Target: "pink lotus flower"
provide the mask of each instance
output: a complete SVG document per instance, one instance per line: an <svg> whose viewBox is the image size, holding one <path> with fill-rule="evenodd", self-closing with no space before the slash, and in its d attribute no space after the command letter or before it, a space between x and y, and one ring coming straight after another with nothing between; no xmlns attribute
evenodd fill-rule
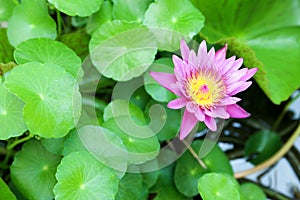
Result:
<svg viewBox="0 0 300 200"><path fill-rule="evenodd" d="M180 139L183 140L191 131L198 121L203 121L210 130L216 131L217 127L215 118L229 119L230 117L235 118L245 118L251 115L235 103L242 99L232 96L247 89L252 83L249 79L256 73L257 68L248 69L246 68L239 69L243 62L242 57L236 60L236 56L226 59L226 55L227 45L216 52L213 47L208 53L205 40L200 45L197 54L187 46L186 42L182 39L181 44L181 51L182 59L173 54L174 74L159 72L150 72L150 74L158 83L178 96L178 98L169 102L168 107L172 109L179 109L186 107L184 112L180 130Z"/></svg>

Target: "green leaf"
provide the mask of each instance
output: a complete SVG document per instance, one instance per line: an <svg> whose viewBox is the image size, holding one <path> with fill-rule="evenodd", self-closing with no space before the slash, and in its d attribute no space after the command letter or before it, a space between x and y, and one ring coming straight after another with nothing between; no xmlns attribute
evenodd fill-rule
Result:
<svg viewBox="0 0 300 200"><path fill-rule="evenodd" d="M14 49L10 44L7 37L7 29L1 28L0 28L0 63L7 63L13 61L14 61L13 56L13 51ZM0 76L1 74L1 68L0 70Z"/></svg>
<svg viewBox="0 0 300 200"><path fill-rule="evenodd" d="M24 103L14 95L7 90L3 85L4 84L0 82L0 122L1 126L0 133L0 140L5 140L11 137L19 136L20 135L26 131L27 129L26 125L23 119L23 111Z"/></svg>
<svg viewBox="0 0 300 200"><path fill-rule="evenodd" d="M149 29L138 23L130 23L123 21L116 20L114 21L105 23L96 31L94 33L91 39L89 48L92 61L100 73L107 77L112 78L118 81L126 81L139 76L148 69L154 60L157 49L156 39Z"/></svg>
<svg viewBox="0 0 300 200"><path fill-rule="evenodd" d="M123 200L127 199L134 200L147 200L148 198L148 192L147 188L143 185L142 179L142 175L137 173L133 174L128 173L120 180L119 185L119 187L118 192L115 199L118 200Z"/></svg>
<svg viewBox="0 0 300 200"><path fill-rule="evenodd" d="M154 199L155 200L164 200L168 199L181 200L191 200L191 198L189 198L181 194L176 188L173 181L174 173L174 164L172 164L168 166L159 170L159 175L157 183L154 187L154 192L158 193L157 194Z"/></svg>
<svg viewBox="0 0 300 200"><path fill-rule="evenodd" d="M129 154L129 162L134 164L138 164L143 163L154 158L158 155L160 147L157 137L151 132L150 133L148 128L143 129L144 127L132 124L125 123L128 121L128 117L120 117L112 118L102 124L103 127L109 130L117 135L122 139L123 143L127 149Z"/></svg>
<svg viewBox="0 0 300 200"><path fill-rule="evenodd" d="M243 183L240 188L240 192L244 199L245 200L266 200L267 198L265 194L261 188L255 184L251 183Z"/></svg>
<svg viewBox="0 0 300 200"><path fill-rule="evenodd" d="M68 1L62 0L48 0L48 2L52 4L60 11L67 14L68 15L73 16L77 15L83 17L89 16L90 15L94 13L100 9L101 5L103 2L103 0L91 0L87 1L77 0Z"/></svg>
<svg viewBox="0 0 300 200"><path fill-rule="evenodd" d="M15 195L11 192L9 188L6 184L2 179L1 177L0 179L0 191L1 191L0 195L0 199L11 200L16 200L16 199Z"/></svg>
<svg viewBox="0 0 300 200"><path fill-rule="evenodd" d="M150 71L159 72L174 73L174 69L173 71L174 66L171 58L163 58L156 60L150 67L148 71L144 75L144 77L145 89L150 96L155 100L161 102L168 102L176 98L176 95L171 92L163 87L159 84L151 77L149 73Z"/></svg>
<svg viewBox="0 0 300 200"><path fill-rule="evenodd" d="M6 79L5 86L25 102L24 113L24 119L31 133L47 138L55 137L56 138L65 136L76 124L79 118L81 110L81 96L78 90L78 85L75 79L61 67L51 64L43 64L35 62L30 62L14 68Z"/></svg>
<svg viewBox="0 0 300 200"><path fill-rule="evenodd" d="M150 28L155 35L158 42L158 46L160 50L174 51L179 49L180 40L183 38L188 42L201 30L204 25L204 16L193 6L189 0L182 0L178 1L168 0L157 0L151 4L145 14L144 25Z"/></svg>
<svg viewBox="0 0 300 200"><path fill-rule="evenodd" d="M89 18L86 28L86 32L89 34L91 34L103 24L108 21L112 21L112 10L113 6L111 2L112 1L104 1L99 11L95 13L91 16Z"/></svg>
<svg viewBox="0 0 300 200"><path fill-rule="evenodd" d="M63 158L60 164L57 169L56 177L58 182L56 186L54 187L55 199L59 200L62 199L95 200L102 199L109 200L113 200L117 192L119 179L115 176L115 171L102 164L86 151L81 151L79 152L74 152L70 154Z"/></svg>
<svg viewBox="0 0 300 200"><path fill-rule="evenodd" d="M17 46L21 42L31 38L45 38L56 39L56 25L54 20L49 16L46 2L43 0L22 0L21 4L15 7L12 17L8 20L8 30L7 32L9 41L13 46Z"/></svg>
<svg viewBox="0 0 300 200"><path fill-rule="evenodd" d="M237 182L234 178L224 174L214 173L209 173L202 176L199 180L198 185L198 189L201 196L204 200L229 200L227 199L234 200L240 200L239 186Z"/></svg>
<svg viewBox="0 0 300 200"><path fill-rule="evenodd" d="M160 103L158 103L154 101L151 101L147 104L146 113L147 114L153 118L157 119L159 121L159 125L156 125L156 127L160 127L161 128L157 128L157 136L160 141L170 140L174 138L179 132L181 120L181 110L177 110L169 109L166 104ZM165 111L163 112L155 112L149 113L149 112L152 107L153 106L159 106Z"/></svg>
<svg viewBox="0 0 300 200"><path fill-rule="evenodd" d="M126 148L123 143L123 142L119 136L112 132L99 126L93 126L89 125L83 127L78 130L79 137L81 141L84 146L96 159L100 161L107 166L121 172L117 173L118 177L122 177L127 169L128 159L128 153Z"/></svg>
<svg viewBox="0 0 300 200"><path fill-rule="evenodd" d="M113 0L113 15L115 19L124 20L130 22L136 22L141 23L143 22L145 13L149 5L153 0L138 0L140 1L132 0Z"/></svg>
<svg viewBox="0 0 300 200"><path fill-rule="evenodd" d="M56 155L54 155L47 151L39 141L35 140L31 140L23 145L22 150L17 153L14 158L14 161L11 166L11 176L12 180L17 188L22 194L22 195L28 199L54 199L53 188L56 183L55 174L58 163L59 164L61 157Z"/></svg>
<svg viewBox="0 0 300 200"><path fill-rule="evenodd" d="M248 67L258 67L259 69L255 77L257 82L271 100L277 104L287 99L294 91L300 87L300 79L297 78L300 74L300 60L298 59L300 55L299 40L300 23L299 18L300 7L298 0L289 0L285 1L277 0L270 0L262 1L258 0L250 1L237 0L231 1L221 0L213 0L209 1L203 0L191 0L206 17L205 27L201 31L201 35L210 42L223 44L228 43L228 49L238 56L244 58L244 64Z"/></svg>
<svg viewBox="0 0 300 200"><path fill-rule="evenodd" d="M281 145L281 139L279 135L277 133L269 131L259 131L254 134L246 141L245 148L245 154L246 156L250 156L250 162L256 165L268 159L269 158L280 149Z"/></svg>
<svg viewBox="0 0 300 200"><path fill-rule="evenodd" d="M12 14L14 8L16 4L15 4L13 0L0 0L0 22L3 21L5 21L9 19Z"/></svg>
<svg viewBox="0 0 300 200"><path fill-rule="evenodd" d="M158 179L159 173L157 170L155 171L153 171L145 173L141 173L141 174L143 178L143 184L149 189L155 185Z"/></svg>
<svg viewBox="0 0 300 200"><path fill-rule="evenodd" d="M63 68L72 75L76 78L83 76L83 72L81 68L81 59L69 48L62 43L45 38L36 38L34 39L26 40L18 45L14 53L14 58L18 64L24 64L30 62L36 62L54 64L59 66Z"/></svg>
<svg viewBox="0 0 300 200"><path fill-rule="evenodd" d="M82 151L86 150L86 149L81 140L76 129L72 129L68 135L68 137L64 143L63 155L66 156L71 153L74 152Z"/></svg>
<svg viewBox="0 0 300 200"><path fill-rule="evenodd" d="M206 173L212 172L225 173L231 175L233 174L232 168L226 155L218 146L218 145L211 142L212 145L215 145L211 151L202 159L208 168L209 169L203 169L200 165L188 150L177 160L177 164L175 170L175 174L174 178L175 184L178 190L185 195L190 197L194 196L199 193L197 187L199 178L203 176ZM192 143L191 147L193 148L197 154L201 148L203 141L197 140ZM208 142L210 141L205 141Z"/></svg>
<svg viewBox="0 0 300 200"><path fill-rule="evenodd" d="M141 125L146 123L145 117L143 112L139 107L132 103L125 100L119 99L118 99L109 103L107 107L106 107L104 111L103 118L105 121L110 120L108 119L118 117L120 116L124 116L131 117L132 120L136 123Z"/></svg>
<svg viewBox="0 0 300 200"><path fill-rule="evenodd" d="M68 134L67 136L60 138L54 138L46 139L42 138L41 141L45 148L50 152L57 155L63 155L64 146L64 142L68 139Z"/></svg>

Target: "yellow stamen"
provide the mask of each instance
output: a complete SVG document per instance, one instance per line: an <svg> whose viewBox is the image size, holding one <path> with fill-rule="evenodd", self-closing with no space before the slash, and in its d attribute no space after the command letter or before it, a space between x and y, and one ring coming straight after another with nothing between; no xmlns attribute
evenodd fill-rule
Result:
<svg viewBox="0 0 300 200"><path fill-rule="evenodd" d="M220 99L224 97L225 90L225 86L220 76L219 78L217 73L213 73L211 70L207 71L200 71L193 74L187 79L186 90L187 88L187 93L193 101L201 107L204 108L209 108L219 101Z"/></svg>

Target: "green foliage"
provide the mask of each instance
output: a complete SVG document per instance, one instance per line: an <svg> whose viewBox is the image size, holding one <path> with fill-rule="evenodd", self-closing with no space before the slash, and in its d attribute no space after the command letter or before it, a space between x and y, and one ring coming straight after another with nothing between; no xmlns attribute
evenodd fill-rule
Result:
<svg viewBox="0 0 300 200"><path fill-rule="evenodd" d="M28 199L51 199L55 197L52 190L56 182L55 175L57 166L61 160L60 156L52 154L46 150L40 142L36 140L29 140L23 147L21 151L17 153L11 166L11 176L12 180L17 188L22 194L22 195Z"/></svg>
<svg viewBox="0 0 300 200"><path fill-rule="evenodd" d="M266 118L256 115L237 129L224 125L225 141L234 144L230 154L244 151L238 142L245 140L245 157L255 165L265 161L273 155L287 139L294 122L289 120L282 121L277 131L286 136L269 131L269 125L260 125L261 121L271 124L279 114L276 110L283 109L270 103L267 98L277 104L289 98L294 91L300 87L300 39L299 0L293 0L230 0L85 0L0 0L0 192L0 199L72 199L85 200L112 199L163 200L167 199L182 200L198 199L211 200L228 199L235 200L265 200L266 196L261 188L253 183L238 184L234 178L232 168L226 154L215 143L203 138L206 130L203 122L198 129L198 133L189 135L185 141L192 144L189 150L178 137L184 109L173 110L168 108L168 102L178 97L160 85L150 76L149 71L174 73L173 55L180 55L180 40L184 39L192 49L198 48L198 43L205 39L209 47L213 47L217 50L227 42L229 56L234 55L244 59L244 67L258 68L255 80L261 88L253 84L250 95L238 96L243 99L244 107L251 113L262 113L255 105L260 104L259 108L264 108ZM206 156L202 157L204 146L212 148ZM201 166L197 157L203 161L207 169ZM218 133L210 133L207 137L218 136ZM217 126L223 126L220 119ZM287 106L281 115L285 114ZM192 53L186 56L193 57Z"/></svg>
<svg viewBox="0 0 300 200"><path fill-rule="evenodd" d="M178 50L180 41L183 37L187 42L201 30L204 25L204 21L205 17L187 0L176 1L170 0L157 0L151 4L145 14L144 26L145 25L150 28L155 35L158 42L158 49L163 50L171 51Z"/></svg>
<svg viewBox="0 0 300 200"><path fill-rule="evenodd" d="M279 150L281 146L281 141L280 137L277 133L270 131L260 131L258 132L257 132L248 139L245 145L245 154L246 156L250 156L250 161L254 164L258 164L266 160Z"/></svg>
<svg viewBox="0 0 300 200"><path fill-rule="evenodd" d="M23 119L22 112L24 105L24 103L18 99L15 95L11 93L4 87L3 83L0 82L0 122L1 126L0 133L0 139L3 140L13 137L21 135L23 132L27 130L27 127Z"/></svg>
<svg viewBox="0 0 300 200"><path fill-rule="evenodd" d="M15 7L12 17L8 21L8 28L7 32L8 38L10 42L13 46L17 46L21 42L31 38L42 38L40 37L54 39L56 38L56 25L54 20L49 16L46 2L43 0L23 0L21 4Z"/></svg>
<svg viewBox="0 0 300 200"><path fill-rule="evenodd" d="M225 173L231 175L233 174L231 166L228 159L224 153L219 147L215 145L211 151L201 160L207 165L207 169L202 168L196 160L188 150L177 160L177 164L175 170L175 174L174 178L175 184L178 190L182 193L186 195L191 197L197 195L198 191L197 187L199 178L205 174L210 172L221 173ZM198 140L193 142L191 146L196 152L200 152L203 142ZM210 142L211 145L214 145L214 142ZM181 177L185 177L184 179Z"/></svg>
<svg viewBox="0 0 300 200"><path fill-rule="evenodd" d="M48 2L49 2L55 6L56 8L62 12L67 14L68 15L73 16L77 15L83 17L88 16L99 10L103 1L104 0L91 0L87 1L75 0L71 1L59 0L48 0Z"/></svg>
<svg viewBox="0 0 300 200"><path fill-rule="evenodd" d="M24 119L31 133L47 138L56 137L56 138L65 136L69 131L71 129L75 126L80 114L81 108L81 96L78 90L78 85L73 77L62 68L53 64L43 64L36 62L28 62L13 69L12 71L5 81L5 86L25 102L24 113Z"/></svg>
<svg viewBox="0 0 300 200"><path fill-rule="evenodd" d="M229 50L239 57L244 58L244 62L247 67L258 67L259 69L255 79L270 99L277 104L287 99L296 89L300 87L300 82L296 74L300 74L300 60L297 58L300 56L299 39L299 33L300 29L299 16L300 9L298 0L290 0L286 1L276 0L270 0L262 1L258 0L252 1L237 0L231 1L221 0L213 0L209 1L203 0L191 0L198 9L203 13L206 18L206 22L204 27L201 31L201 35L210 42L223 44L228 43Z"/></svg>
<svg viewBox="0 0 300 200"><path fill-rule="evenodd" d="M56 175L57 181L54 190L55 195L55 199L92 199L102 199L113 200L118 190L118 184L119 180L116 176L115 171L110 168L106 166L96 159L86 151L81 151L77 152L74 152L63 158L59 166L58 166Z"/></svg>
<svg viewBox="0 0 300 200"><path fill-rule="evenodd" d="M0 192L1 190L0 197L1 199L10 200L16 200L16 199L15 195L11 192L9 188L6 184L2 179L1 177L0 179Z"/></svg>
<svg viewBox="0 0 300 200"><path fill-rule="evenodd" d="M218 173L210 173L206 174L200 178L198 184L198 188L199 192L204 200L229 200L227 199L236 200L240 200L239 185L235 179L233 177L226 175Z"/></svg>
<svg viewBox="0 0 300 200"><path fill-rule="evenodd" d="M129 23L124 21L114 20L115 21L105 23L93 33L89 47L93 63L97 68L99 72L108 77L118 81L126 81L139 76L148 69L154 60L157 49L157 45L154 36L147 27L137 23Z"/></svg>

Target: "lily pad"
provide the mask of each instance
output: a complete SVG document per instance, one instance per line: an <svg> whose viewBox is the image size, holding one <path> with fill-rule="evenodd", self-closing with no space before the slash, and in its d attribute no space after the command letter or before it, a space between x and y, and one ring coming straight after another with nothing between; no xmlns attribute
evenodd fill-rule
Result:
<svg viewBox="0 0 300 200"><path fill-rule="evenodd" d="M150 76L149 72L152 71L156 72L160 72L173 73L174 69L173 71L174 66L171 58L163 58L156 60L150 67L148 71L149 71L144 74L144 77L145 89L150 96L155 100L161 102L168 102L176 98L176 95L171 92L163 87L159 84Z"/></svg>
<svg viewBox="0 0 300 200"><path fill-rule="evenodd" d="M57 169L56 177L58 182L54 187L55 199L59 200L64 199L79 199L86 200L84 199L95 200L101 199L110 200L114 200L116 193L117 193L119 180L116 176L114 170L104 165L99 161L94 158L91 154L86 151L82 151L78 152L74 152L63 158L60 164Z"/></svg>
<svg viewBox="0 0 300 200"><path fill-rule="evenodd" d="M113 0L113 15L115 19L124 20L130 22L136 22L141 23L143 22L145 13L149 6L149 4L154 0L138 0L140 1L132 0Z"/></svg>
<svg viewBox="0 0 300 200"><path fill-rule="evenodd" d="M36 62L30 62L14 68L6 79L5 86L25 102L24 113L24 119L31 133L47 138L56 138L65 136L76 124L79 118L81 110L81 96L75 79L61 67L51 64L43 64Z"/></svg>
<svg viewBox="0 0 300 200"><path fill-rule="evenodd" d="M160 50L174 51L179 49L180 44L180 40L183 38L188 42L201 30L204 25L204 17L199 10L197 10L189 0L182 0L178 1L168 0L157 0L151 4L145 14L145 18L143 24L150 28L155 35L158 42L158 46Z"/></svg>
<svg viewBox="0 0 300 200"><path fill-rule="evenodd" d="M250 162L256 165L268 159L269 158L279 150L281 146L281 139L279 135L277 133L269 131L259 131L254 134L246 141L245 148L245 155L251 157Z"/></svg>
<svg viewBox="0 0 300 200"><path fill-rule="evenodd" d="M9 19L12 14L13 10L16 5L12 0L0 0L0 21L5 21Z"/></svg>
<svg viewBox="0 0 300 200"><path fill-rule="evenodd" d="M62 12L67 14L68 15L73 16L77 15L83 17L89 16L99 10L103 1L104 0L91 0L87 1L77 0L68 1L62 0L48 0L48 2L49 2L55 6L56 8Z"/></svg>
<svg viewBox="0 0 300 200"><path fill-rule="evenodd" d="M13 94L8 91L3 85L4 84L0 82L0 122L1 126L0 133L0 140L5 140L11 137L19 136L20 135L26 131L27 129L25 122L23 118L23 111L24 103L18 98Z"/></svg>
<svg viewBox="0 0 300 200"><path fill-rule="evenodd" d="M0 195L0 199L11 200L16 200L16 199L15 195L11 192L8 186L3 180L4 179L0 178L0 191L1 191Z"/></svg>
<svg viewBox="0 0 300 200"><path fill-rule="evenodd" d="M223 151L216 145L202 160L207 165L207 169L202 168L196 160L188 150L177 160L177 164L175 170L175 174L174 178L175 184L178 190L185 195L190 197L195 196L198 192L198 186L197 188L199 178L203 176L206 173L212 172L225 173L231 175L233 174L232 168L227 157ZM196 151L194 152L199 152L204 141L197 140L192 143L191 147Z"/></svg>
<svg viewBox="0 0 300 200"><path fill-rule="evenodd" d="M35 140L31 140L23 145L22 150L17 153L14 158L14 161L11 166L11 177L13 182L22 195L28 199L54 199L53 188L56 183L55 174L57 166L61 160L61 156L54 155L47 151L44 147L39 141Z"/></svg>
<svg viewBox="0 0 300 200"><path fill-rule="evenodd" d="M255 184L251 183L245 183L240 186L240 192L242 197L243 195L243 200L266 200L267 198L265 194L261 188Z"/></svg>
<svg viewBox="0 0 300 200"><path fill-rule="evenodd" d="M112 1L104 1L99 11L98 11L91 16L89 18L86 28L86 32L89 34L91 34L103 24L108 21L112 21L113 17L112 16L112 10L113 6L111 2Z"/></svg>
<svg viewBox="0 0 300 200"><path fill-rule="evenodd" d="M277 0L269 0L263 1L257 0L253 1L233 0L235 1L217 0L208 1L204 0L192 0L195 6L205 15L206 19L205 27L201 31L201 35L207 40L212 43L218 43L222 44L227 43L230 51L240 57L244 58L244 64L248 67L258 67L259 69L255 77L255 79L266 94L274 103L278 104L288 98L294 91L300 87L300 80L297 75L300 75L300 60L298 59L300 55L300 46L299 36L300 26L299 15L300 9L298 0L289 0L285 1Z"/></svg>
<svg viewBox="0 0 300 200"><path fill-rule="evenodd" d="M22 3L15 7L12 17L8 21L8 28L7 32L8 38L10 42L13 46L17 46L21 42L31 38L45 38L56 39L56 24L54 20L50 16L48 13L47 3L43 0L22 0Z"/></svg>
<svg viewBox="0 0 300 200"><path fill-rule="evenodd" d="M198 189L200 194L203 199L208 200L240 200L239 185L235 179L234 178L227 175L222 174L218 173L209 173L202 176L199 180L198 185Z"/></svg>
<svg viewBox="0 0 300 200"><path fill-rule="evenodd" d="M36 38L34 39L26 40L18 45L14 53L14 58L18 64L24 64L30 62L36 62L54 64L59 66L63 68L68 72L75 77L83 77L83 72L81 68L81 59L69 48L60 42L45 38Z"/></svg>
<svg viewBox="0 0 300 200"><path fill-rule="evenodd" d="M118 123L122 123L125 118L122 116L120 117L112 118L106 121L102 124L103 127L109 130L119 136L122 140L129 154L129 162L134 164L138 164L143 163L154 158L158 155L160 147L157 137L150 134L146 131L142 132L139 128L141 128L137 126L134 130L134 128L126 130L123 130L124 126L120 127Z"/></svg>
<svg viewBox="0 0 300 200"><path fill-rule="evenodd" d="M101 73L105 76L118 81L126 81L139 76L148 69L154 60L157 50L157 44L154 36L147 27L137 23L129 23L124 21L114 20L114 21L105 23L98 30L94 32L89 45L91 60L98 70Z"/></svg>

